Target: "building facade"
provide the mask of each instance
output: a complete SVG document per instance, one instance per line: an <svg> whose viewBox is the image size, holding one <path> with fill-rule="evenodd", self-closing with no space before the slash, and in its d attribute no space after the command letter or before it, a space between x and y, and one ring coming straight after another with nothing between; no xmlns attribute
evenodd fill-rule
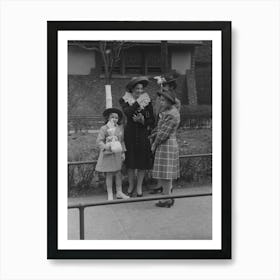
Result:
<svg viewBox="0 0 280 280"><path fill-rule="evenodd" d="M212 52L211 41L129 41L129 46L122 50L118 61L116 62L112 72L112 85L113 105L118 107L118 100L123 94L125 90L125 86L132 77L139 75L144 75L149 77L151 81L147 89L149 93L153 98L158 89L156 81L152 78L163 73L169 73L174 71L179 74L177 91L178 97L183 104L188 104L192 105L201 104L211 104L212 88ZM68 46L68 60L69 102L72 103L69 110L74 114L98 114L105 108L104 75L104 66L102 55L96 48L98 41L69 41Z"/></svg>

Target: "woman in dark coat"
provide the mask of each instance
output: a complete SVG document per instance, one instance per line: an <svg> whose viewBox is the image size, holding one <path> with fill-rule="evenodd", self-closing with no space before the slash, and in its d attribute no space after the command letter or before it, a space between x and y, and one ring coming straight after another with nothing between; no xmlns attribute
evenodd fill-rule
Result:
<svg viewBox="0 0 280 280"><path fill-rule="evenodd" d="M153 161L149 137L150 133L153 128L155 123L152 104L149 95L144 90L148 83L148 79L145 77L138 77L131 80L126 87L126 93L119 101L127 120L124 130L124 139L126 147L125 164L127 168L129 182L128 195L132 195L134 188L134 182L135 170L137 170L137 196L142 197L142 185L146 169L147 170L152 169Z"/></svg>

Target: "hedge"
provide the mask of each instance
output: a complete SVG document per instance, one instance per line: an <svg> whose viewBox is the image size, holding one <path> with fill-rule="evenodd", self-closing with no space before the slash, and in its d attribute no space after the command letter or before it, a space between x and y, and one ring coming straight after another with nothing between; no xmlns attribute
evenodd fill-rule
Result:
<svg viewBox="0 0 280 280"><path fill-rule="evenodd" d="M73 165L69 167L68 182L68 194L70 197L77 196L84 194L88 192L103 192L106 190L105 181L105 177L103 173L99 173L95 172L95 164L86 164L77 166ZM202 157L200 158L180 158L180 178L178 181L183 183L204 183L211 184L212 178L212 157ZM145 177L143 188L146 189L150 186L156 184L156 180L152 179L151 172L148 172ZM125 189L128 184L127 175L125 168L124 167L122 171L123 175L123 185Z"/></svg>

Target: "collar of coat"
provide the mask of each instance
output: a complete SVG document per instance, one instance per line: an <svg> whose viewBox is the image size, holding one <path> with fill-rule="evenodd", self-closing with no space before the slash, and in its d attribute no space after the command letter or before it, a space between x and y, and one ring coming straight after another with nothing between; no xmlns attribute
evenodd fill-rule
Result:
<svg viewBox="0 0 280 280"><path fill-rule="evenodd" d="M136 100L132 95L130 92L126 92L124 96L122 97L124 101L128 103L130 106L132 105L137 101L139 104L142 110L143 109L151 102L151 100L148 94L146 93L141 94L141 98L140 101L138 100L139 98Z"/></svg>

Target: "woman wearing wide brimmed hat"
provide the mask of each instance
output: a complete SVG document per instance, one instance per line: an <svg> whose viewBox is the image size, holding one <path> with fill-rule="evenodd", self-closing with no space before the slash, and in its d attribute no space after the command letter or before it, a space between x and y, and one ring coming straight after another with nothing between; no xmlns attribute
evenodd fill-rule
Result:
<svg viewBox="0 0 280 280"><path fill-rule="evenodd" d="M178 109L179 113L181 108L181 103L179 99L176 96L177 80L179 76L179 74L175 72L171 73L173 74L167 74L163 76L158 76L154 78L158 80L158 82L161 86L161 88L159 92L157 92L157 97L155 101L154 108L154 112L156 123L158 122L160 113L163 109L161 105L160 93L163 91L171 91L172 93L175 97L175 102L174 106ZM162 192L163 188L159 185L159 181L158 184L155 188L152 188L150 194L156 194Z"/></svg>
<svg viewBox="0 0 280 280"><path fill-rule="evenodd" d="M166 75L162 77L161 84L162 86L161 91L164 90L171 91L174 93L175 97L175 106L178 110L180 112L181 107L181 103L179 99L176 96L176 92L177 84L178 74L174 74L170 75ZM158 116L162 109L161 107L160 96L158 92L158 96L156 99L154 108L155 118L157 122L158 120Z"/></svg>
<svg viewBox="0 0 280 280"><path fill-rule="evenodd" d="M142 185L146 170L152 169L153 157L151 150L150 142L148 138L149 135L154 126L154 120L153 109L150 97L144 90L149 81L146 77L134 77L127 85L125 94L119 101L127 120L124 131L124 139L126 147L126 152L125 165L128 171L129 187L127 193L132 196L134 189L134 182L135 170L137 170L137 196L142 196Z"/></svg>
<svg viewBox="0 0 280 280"><path fill-rule="evenodd" d="M155 154L155 156L152 174L153 178L158 179L158 183L163 189L163 194L170 195L172 190L172 181L180 177L179 160L179 151L178 144L176 138L176 132L180 122L180 115L178 109L174 106L176 103L176 98L174 92L170 91L161 91L159 93L162 110L159 115L159 120L156 127L152 133L150 137L152 140L152 145L151 149ZM167 200L160 200L155 206L162 207L171 207L174 203L174 199Z"/></svg>

